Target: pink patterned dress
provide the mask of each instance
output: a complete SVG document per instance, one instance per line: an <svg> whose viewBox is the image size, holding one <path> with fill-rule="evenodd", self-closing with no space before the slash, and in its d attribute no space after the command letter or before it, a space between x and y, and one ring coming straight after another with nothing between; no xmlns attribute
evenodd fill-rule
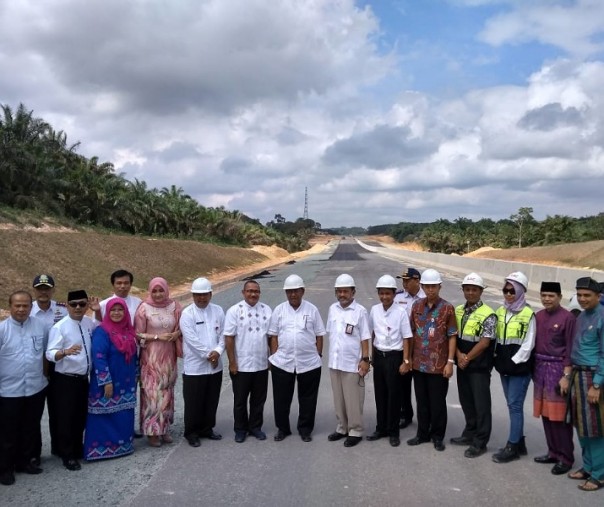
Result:
<svg viewBox="0 0 604 507"><path fill-rule="evenodd" d="M169 434L169 428L174 419L174 388L177 378L177 365L176 342L146 340L144 346L140 350L141 404L140 411L140 420L141 432L147 436L157 436ZM178 322L176 317L177 303L173 302L164 308L158 308L142 302L137 312L136 324L137 332L154 335L159 335L173 332L178 329Z"/></svg>

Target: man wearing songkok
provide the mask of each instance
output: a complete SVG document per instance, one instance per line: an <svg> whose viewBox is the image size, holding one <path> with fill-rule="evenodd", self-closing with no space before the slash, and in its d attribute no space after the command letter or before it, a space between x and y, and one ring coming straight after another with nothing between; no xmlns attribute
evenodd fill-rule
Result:
<svg viewBox="0 0 604 507"><path fill-rule="evenodd" d="M312 438L311 434L314 428L316 409L321 376L323 340L325 328L318 309L311 303L303 299L305 291L304 282L300 276L293 274L286 278L284 285L287 301L277 306L273 311L269 328L271 374L273 389L275 423L278 430L274 437L274 441L280 441L291 434L289 416L295 385L297 381L299 413L297 424L297 430L303 442L310 442Z"/></svg>
<svg viewBox="0 0 604 507"><path fill-rule="evenodd" d="M10 317L0 323L0 484L7 485L15 484L14 472L24 472L28 474L42 474L42 469L34 463L37 438L40 433L40 422L44 408L44 391L48 383L43 370L43 360L46 329L42 321L29 316L32 305L32 297L27 291L15 291L9 298Z"/></svg>
<svg viewBox="0 0 604 507"><path fill-rule="evenodd" d="M47 360L55 362L55 369L52 375L50 385L49 400L57 419L57 439L55 446L57 453L62 459L64 467L71 471L81 470L78 460L83 456L83 435L86 423L88 404L89 377L92 363L91 350L91 335L97 324L85 314L89 307L87 292L83 289L68 292L67 303L69 314L51 328L46 356Z"/></svg>
<svg viewBox="0 0 604 507"><path fill-rule="evenodd" d="M234 397L234 420L235 442L243 443L249 434L260 440L266 440L266 434L262 431L264 406L266 401L268 385L268 360L269 350L267 333L272 313L270 307L259 301L261 292L258 282L251 280L245 282L242 292L244 300L230 307L226 314L224 331L225 342Z"/></svg>
<svg viewBox="0 0 604 507"><path fill-rule="evenodd" d="M572 416L582 450L583 467L568 474L570 478L584 481L577 487L585 491L593 491L604 487L604 402L602 384L604 380L604 307L598 303L600 287L597 281L590 277L578 278L576 285L578 302L584 311L577 317L574 340L571 355L573 370L570 382L565 379L560 383L563 395L570 388L572 395Z"/></svg>
<svg viewBox="0 0 604 507"><path fill-rule="evenodd" d="M207 438L213 440L219 440L223 437L214 431L222 381L223 366L221 356L224 351L224 312L221 307L210 302L212 297L212 285L206 278L197 278L192 284L191 291L194 302L183 310L180 320L180 327L183 337L183 384L185 437L191 447L200 447L200 438Z"/></svg>
<svg viewBox="0 0 604 507"><path fill-rule="evenodd" d="M455 308L458 331L456 355L457 369L457 383L460 403L465 416L465 427L461 436L451 438L450 442L455 445L469 446L463 454L468 458L475 458L485 453L492 429L491 393L490 389L491 373L493 366L493 356L496 340L496 332L497 318L494 310L484 303L481 298L485 285L482 277L475 273L470 273L462 281L462 290L466 303Z"/></svg>
<svg viewBox="0 0 604 507"><path fill-rule="evenodd" d="M570 470L574 461L573 426L565 421L566 407L566 400L561 394L561 384L566 382L572 375L571 353L575 326L575 316L561 306L562 296L560 282L545 282L541 283L540 296L544 309L536 313L535 364L533 372L534 394L534 417L541 416L548 449L547 454L533 458L537 463L554 464L550 472L555 475L565 474Z"/></svg>

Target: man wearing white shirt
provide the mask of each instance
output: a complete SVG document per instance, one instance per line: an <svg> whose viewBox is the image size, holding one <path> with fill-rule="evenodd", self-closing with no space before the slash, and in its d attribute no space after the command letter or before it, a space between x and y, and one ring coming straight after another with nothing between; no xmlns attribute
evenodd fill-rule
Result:
<svg viewBox="0 0 604 507"><path fill-rule="evenodd" d="M394 303L404 308L409 318L410 318L413 304L418 300L427 296L421 287L421 274L417 269L409 267L397 278L402 279L403 290L396 293ZM414 412L412 404L412 374L408 374L401 376L401 411L399 428L404 429L412 423Z"/></svg>
<svg viewBox="0 0 604 507"><path fill-rule="evenodd" d="M349 274L343 274L337 277L335 284L335 294L338 301L330 306L328 317L327 328L329 335L329 365L333 397L338 424L335 431L328 436L328 441L335 441L345 438L344 446L353 447L361 441L363 430L364 378L368 373L370 364L369 353L370 336L367 310L353 299L356 291L354 279Z"/></svg>
<svg viewBox="0 0 604 507"><path fill-rule="evenodd" d="M85 314L89 306L87 293L83 289L68 292L68 315L52 327L46 352L46 359L56 363L50 382L49 402L52 407L57 419L55 448L65 467L72 472L81 469L78 459L83 455L82 445L87 413L87 406L89 382L92 361L91 354L91 335L97 324Z"/></svg>
<svg viewBox="0 0 604 507"><path fill-rule="evenodd" d="M325 328L318 309L312 304L303 299L305 288L302 278L295 274L287 277L284 283L287 301L277 306L273 312L269 328L271 374L272 378L275 422L278 430L273 440L281 441L291 434L289 415L295 384L297 379L299 411L297 429L303 441L309 443L312 439L311 434L314 428L317 401L321 375L323 339Z"/></svg>
<svg viewBox="0 0 604 507"><path fill-rule="evenodd" d="M32 284L34 293L34 299L29 317L35 317L42 321L46 327L47 332L59 321L68 314L66 307L63 303L58 303L52 299L55 291L55 281L51 275L41 274L35 277ZM54 444L56 440L56 417L52 410L50 404L47 404L51 449L51 454L57 454ZM36 462L39 466L42 444L41 433L36 443ZM47 376L51 375L54 367L54 363L45 362ZM48 343L44 343L45 350Z"/></svg>
<svg viewBox="0 0 604 507"><path fill-rule="evenodd" d="M133 274L125 270L121 269L112 273L110 279L114 290L114 294L100 302L100 310L95 311L95 319L100 322L104 316L107 302L115 297L119 297L126 303L131 317L132 324L134 325L134 320L136 311L141 303L141 299L135 296L129 295L133 282Z"/></svg>
<svg viewBox="0 0 604 507"><path fill-rule="evenodd" d="M266 435L262 430L264 405L266 400L268 383L268 340L267 333L271 315L271 309L259 301L261 292L258 282L251 280L245 283L242 292L244 300L234 305L227 311L225 319L225 343L229 364L229 369L234 395L234 421L235 441L239 443L244 442L248 433L260 440L266 440Z"/></svg>
<svg viewBox="0 0 604 507"><path fill-rule="evenodd" d="M370 312L369 320L373 341L374 390L377 416L377 423L375 432L367 437L370 442L388 436L391 447L396 447L400 446L399 431L399 420L401 401L401 375L410 375L411 366L410 361L412 333L407 312L399 305L393 303L397 287L395 279L389 275L382 275L376 285L379 299L381 303L373 306Z"/></svg>
<svg viewBox="0 0 604 507"><path fill-rule="evenodd" d="M40 320L29 316L32 305L32 297L27 291L16 291L9 296L10 317L0 323L0 484L11 485L15 482L14 471L36 474L42 473L42 469L34 463L36 439L40 432L40 422L44 408L44 391L48 383L43 371L43 360L46 329Z"/></svg>
<svg viewBox="0 0 604 507"><path fill-rule="evenodd" d="M197 278L192 284L191 291L194 302L183 310L180 320L180 328L183 338L183 385L185 437L191 447L200 447L200 438L208 438L212 440L219 440L223 437L213 430L216 423L216 414L221 390L223 365L221 359L224 348L224 312L220 306L210 303L212 296L212 286L206 278Z"/></svg>

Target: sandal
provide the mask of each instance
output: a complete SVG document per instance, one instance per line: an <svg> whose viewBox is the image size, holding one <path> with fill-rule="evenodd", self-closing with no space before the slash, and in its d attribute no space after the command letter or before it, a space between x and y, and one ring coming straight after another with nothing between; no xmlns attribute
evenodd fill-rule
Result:
<svg viewBox="0 0 604 507"><path fill-rule="evenodd" d="M568 478L575 480L581 480L586 481L591 478L591 474L586 471L582 468L579 469L575 471L571 472L570 471L567 475Z"/></svg>
<svg viewBox="0 0 604 507"><path fill-rule="evenodd" d="M582 484L578 486L579 489L583 491L595 491L600 489L604 487L604 481L600 481L592 477L591 477Z"/></svg>
<svg viewBox="0 0 604 507"><path fill-rule="evenodd" d="M166 433L167 434L162 435L161 438L162 442L168 444L169 444L173 443L173 439L171 435Z"/></svg>
<svg viewBox="0 0 604 507"><path fill-rule="evenodd" d="M148 442L149 446L154 447L161 447L161 441L159 436L148 436Z"/></svg>

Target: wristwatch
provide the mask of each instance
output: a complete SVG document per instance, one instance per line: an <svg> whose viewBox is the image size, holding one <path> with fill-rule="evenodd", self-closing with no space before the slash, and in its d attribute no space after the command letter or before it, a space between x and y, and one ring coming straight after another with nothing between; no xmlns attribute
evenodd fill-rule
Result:
<svg viewBox="0 0 604 507"><path fill-rule="evenodd" d="M369 363L370 363L370 358L367 356L365 356L361 358L361 362L362 361Z"/></svg>
<svg viewBox="0 0 604 507"><path fill-rule="evenodd" d="M594 389L599 390L600 388L600 384L593 383L592 386Z"/></svg>
<svg viewBox="0 0 604 507"><path fill-rule="evenodd" d="M404 364L410 364L410 360L408 359L404 359Z"/></svg>

